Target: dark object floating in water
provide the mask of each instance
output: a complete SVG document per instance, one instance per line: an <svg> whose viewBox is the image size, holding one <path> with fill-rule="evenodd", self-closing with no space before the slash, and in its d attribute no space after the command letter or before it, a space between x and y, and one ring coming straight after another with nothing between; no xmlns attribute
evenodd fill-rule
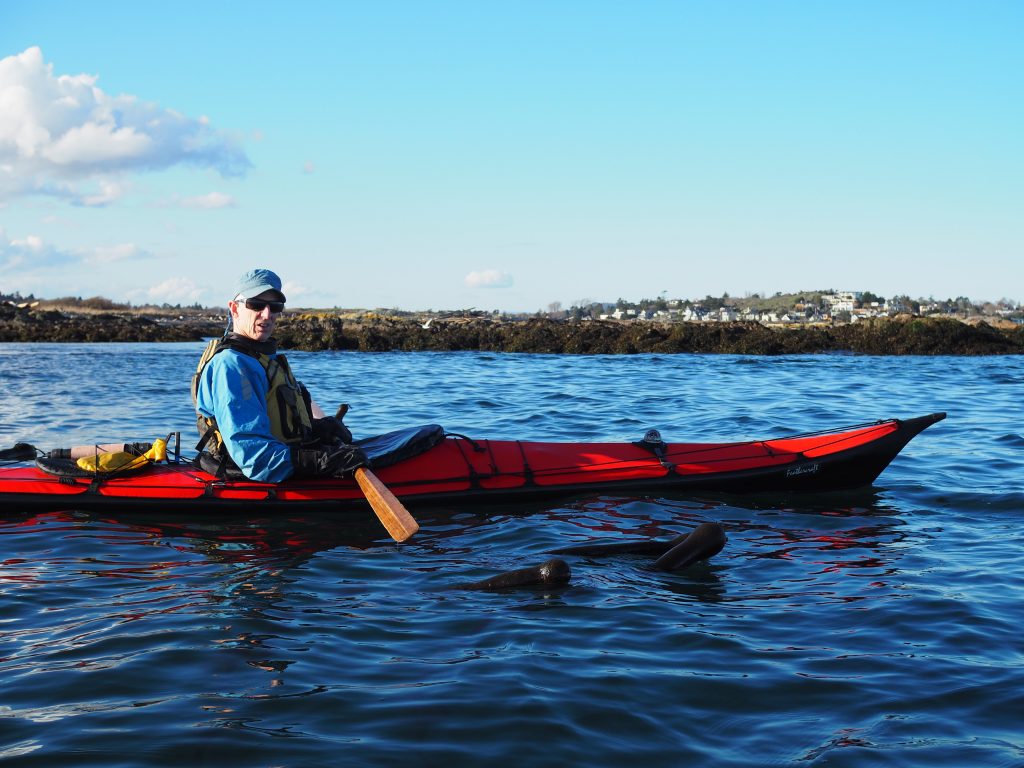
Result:
<svg viewBox="0 0 1024 768"><path fill-rule="evenodd" d="M699 525L690 533L683 534L669 541L654 540L607 543L591 543L552 550L550 554L586 556L591 557L627 554L657 555L654 568L667 571L681 570L697 562L711 558L723 549L727 539L723 529L718 523L705 522Z"/></svg>
<svg viewBox="0 0 1024 768"><path fill-rule="evenodd" d="M681 570L697 562L711 558L723 549L727 539L721 526L716 523L702 523L682 541L671 548L656 560L654 567L661 570L670 571Z"/></svg>
<svg viewBox="0 0 1024 768"><path fill-rule="evenodd" d="M538 566L509 571L480 581L452 586L453 589L470 590L497 590L522 587L545 586L557 586L567 584L571 577L571 570L567 563L563 560L555 558L547 561Z"/></svg>
<svg viewBox="0 0 1024 768"><path fill-rule="evenodd" d="M683 542L690 534L686 533L676 537L669 541L665 541L654 539L628 541L608 543L589 543L550 550L547 554L585 556L596 557L629 554L652 555L663 555L675 546Z"/></svg>

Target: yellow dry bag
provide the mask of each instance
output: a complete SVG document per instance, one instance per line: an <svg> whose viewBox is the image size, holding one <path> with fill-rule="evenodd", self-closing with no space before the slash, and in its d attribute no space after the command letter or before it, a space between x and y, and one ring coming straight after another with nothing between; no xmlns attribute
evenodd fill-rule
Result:
<svg viewBox="0 0 1024 768"><path fill-rule="evenodd" d="M133 454L128 452L100 453L95 455L79 458L77 462L78 467L89 472L106 475L116 474L141 469L150 463L166 460L166 439L156 439L153 444L151 449L142 455Z"/></svg>

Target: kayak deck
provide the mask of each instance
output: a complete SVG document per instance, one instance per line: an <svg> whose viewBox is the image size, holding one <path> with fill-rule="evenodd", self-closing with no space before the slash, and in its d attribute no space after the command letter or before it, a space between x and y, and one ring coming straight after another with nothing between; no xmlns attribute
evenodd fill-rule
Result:
<svg viewBox="0 0 1024 768"><path fill-rule="evenodd" d="M892 419L835 430L766 440L714 443L662 443L655 450L640 443L574 443L477 440L451 435L423 453L373 471L404 503L449 503L477 499L500 500L593 492L722 491L734 493L833 491L870 485L907 443L922 430L946 417L943 412L906 420ZM191 461L169 462L129 476L80 478L58 477L34 467L23 466L0 469L0 508L119 508L233 512L365 508L364 497L353 479L290 480L277 484L225 480L198 469Z"/></svg>

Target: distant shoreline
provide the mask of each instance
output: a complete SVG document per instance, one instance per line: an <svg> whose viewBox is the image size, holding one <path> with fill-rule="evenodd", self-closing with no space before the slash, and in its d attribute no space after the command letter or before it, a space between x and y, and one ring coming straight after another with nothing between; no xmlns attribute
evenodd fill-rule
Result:
<svg viewBox="0 0 1024 768"><path fill-rule="evenodd" d="M599 320L568 321L539 318L512 321L486 318L456 318L432 321L428 326L410 319L378 318L368 321L347 321L327 313L312 313L283 319L276 334L282 347L311 351L332 349L374 352L397 351L478 351L566 354L707 353L759 355L805 354L844 352L872 355L991 355L1024 354L1024 327L996 328L984 323L970 324L947 318L899 317L828 326L799 326L775 328L752 322L670 323Z"/></svg>
<svg viewBox="0 0 1024 768"><path fill-rule="evenodd" d="M804 354L844 352L872 355L991 355L1024 354L1024 326L997 328L984 322L966 323L953 319L900 316L838 325L797 326L780 328L749 322L664 323L647 321L518 319L484 316L431 316L427 320L377 315L349 317L333 311L310 311L284 314L275 333L281 348L309 351L344 350L374 352L397 351L474 351L564 354L711 353L759 355ZM223 333L224 317L198 312L73 312L0 306L0 342L155 342L196 341Z"/></svg>

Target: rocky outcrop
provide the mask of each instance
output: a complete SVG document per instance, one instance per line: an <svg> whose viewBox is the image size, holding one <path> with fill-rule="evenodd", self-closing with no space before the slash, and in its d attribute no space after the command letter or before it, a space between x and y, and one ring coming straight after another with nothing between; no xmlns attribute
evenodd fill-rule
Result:
<svg viewBox="0 0 1024 768"><path fill-rule="evenodd" d="M1024 327L996 328L983 323L969 324L950 319L908 317L869 320L847 325L774 328L751 322L717 323L673 323L598 321L559 321L542 318L511 320L495 316L435 318L428 323L406 317L364 316L352 319L330 312L306 312L282 315L275 335L282 349L382 351L475 351L583 354L704 353L768 355L844 352L873 355L985 355L1024 354ZM142 314L130 312L76 313L0 304L0 342L36 341L57 342L126 342L191 341L222 334L224 321L214 317Z"/></svg>
<svg viewBox="0 0 1024 768"><path fill-rule="evenodd" d="M141 342L198 340L211 335L220 335L223 326L215 322L193 320L180 321L173 317L152 317L127 312L73 314L54 310L22 308L7 304L0 306L0 342Z"/></svg>
<svg viewBox="0 0 1024 768"><path fill-rule="evenodd" d="M983 355L1024 353L1024 328L1020 327L1007 331L995 328L985 323L968 324L947 318L902 318L894 320L880 319L833 327L830 331L838 348L864 354L881 355Z"/></svg>
<svg viewBox="0 0 1024 768"><path fill-rule="evenodd" d="M426 327L416 320L386 317L349 321L331 315L311 314L283 317L276 335L282 348L309 350L410 351L480 351L581 354L712 353L767 355L843 352L877 355L969 355L1024 354L1024 329L1002 330L982 324L971 325L948 319L905 318L872 320L849 325L775 329L756 323L623 323L611 321L556 321L545 319L510 321L487 318L436 320Z"/></svg>

